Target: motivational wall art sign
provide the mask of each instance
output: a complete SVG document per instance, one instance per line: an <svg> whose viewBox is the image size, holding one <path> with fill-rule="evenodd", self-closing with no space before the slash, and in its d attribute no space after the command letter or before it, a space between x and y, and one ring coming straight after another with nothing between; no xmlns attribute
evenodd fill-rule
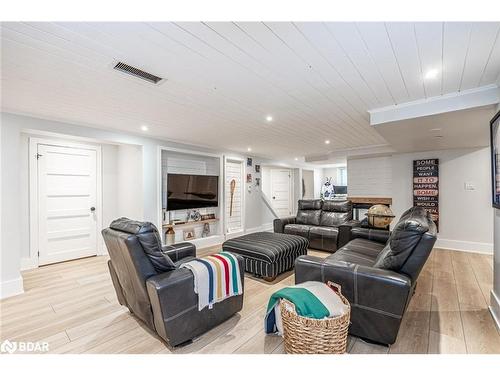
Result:
<svg viewBox="0 0 500 375"><path fill-rule="evenodd" d="M439 231L439 159L426 159L422 160L413 160L413 205L416 206L425 208L430 214Z"/></svg>

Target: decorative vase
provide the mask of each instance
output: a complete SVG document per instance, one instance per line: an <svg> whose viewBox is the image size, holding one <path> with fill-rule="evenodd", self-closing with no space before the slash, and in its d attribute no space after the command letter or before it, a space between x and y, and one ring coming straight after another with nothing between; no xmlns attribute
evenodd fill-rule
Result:
<svg viewBox="0 0 500 375"><path fill-rule="evenodd" d="M174 225L170 225L167 230L165 234L166 239L166 243L167 245L171 245L175 243L175 232L173 226Z"/></svg>

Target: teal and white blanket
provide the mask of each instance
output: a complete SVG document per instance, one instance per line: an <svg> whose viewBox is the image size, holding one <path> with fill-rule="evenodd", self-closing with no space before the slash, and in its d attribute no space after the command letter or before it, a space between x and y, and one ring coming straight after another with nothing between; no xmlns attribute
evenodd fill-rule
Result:
<svg viewBox="0 0 500 375"><path fill-rule="evenodd" d="M293 286L284 288L276 292L270 297L265 318L265 333L272 333L283 334L280 306L279 302L283 298L293 303L298 315L316 319L323 319L329 317L336 317L345 314L348 310L348 306L344 304L338 295L325 283L314 281L309 281Z"/></svg>

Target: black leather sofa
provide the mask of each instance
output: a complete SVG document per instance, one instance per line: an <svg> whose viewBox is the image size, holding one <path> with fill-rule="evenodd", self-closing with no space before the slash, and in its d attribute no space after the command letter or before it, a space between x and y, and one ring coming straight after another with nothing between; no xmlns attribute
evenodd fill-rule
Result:
<svg viewBox="0 0 500 375"><path fill-rule="evenodd" d="M274 232L297 235L307 238L309 241L309 248L334 252L340 247L348 242L351 229L353 227L359 226L359 221L352 220L353 214L353 209L352 204L349 200L337 201L324 201L317 199L315 200L299 200L297 216L293 217L278 219L274 219Z"/></svg>
<svg viewBox="0 0 500 375"><path fill-rule="evenodd" d="M108 264L113 284L120 304L128 307L132 313L172 346L177 346L202 334L226 320L243 308L243 295L235 296L215 304L212 309L206 308L198 312L198 296L194 292L194 277L191 271L185 268L179 268L180 264L196 257L196 247L191 243L182 243L162 247L158 231L154 225L148 222L141 222L121 218L114 221L102 232L110 257ZM242 257L236 255L240 268L244 271L244 262ZM242 285L244 281L244 272L240 272Z"/></svg>
<svg viewBox="0 0 500 375"><path fill-rule="evenodd" d="M436 240L436 226L424 209L415 207L406 211L395 226L392 232L381 230L361 228L353 228L351 232L351 240L334 254L324 259L311 256L302 256L297 259L295 265L295 283L300 283L313 280L325 282L332 281L341 285L343 294L351 304L351 323L349 333L376 342L388 345L395 343L403 315L412 296L420 272L430 254Z"/></svg>

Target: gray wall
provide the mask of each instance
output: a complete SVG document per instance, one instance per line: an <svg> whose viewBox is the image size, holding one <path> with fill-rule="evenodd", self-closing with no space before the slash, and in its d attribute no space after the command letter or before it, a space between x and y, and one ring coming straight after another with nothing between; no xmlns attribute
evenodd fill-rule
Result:
<svg viewBox="0 0 500 375"><path fill-rule="evenodd" d="M493 210L491 206L490 159L489 148L471 149L442 150L418 153L396 154L391 156L362 159L348 160L347 166L349 194L363 196L385 196L392 197L393 201L392 209L397 218L408 208L412 206L412 162L417 159L436 158L440 159L440 230L436 247L487 252L492 252L493 242ZM475 190L471 191L465 190L463 185L467 182L475 185Z"/></svg>

